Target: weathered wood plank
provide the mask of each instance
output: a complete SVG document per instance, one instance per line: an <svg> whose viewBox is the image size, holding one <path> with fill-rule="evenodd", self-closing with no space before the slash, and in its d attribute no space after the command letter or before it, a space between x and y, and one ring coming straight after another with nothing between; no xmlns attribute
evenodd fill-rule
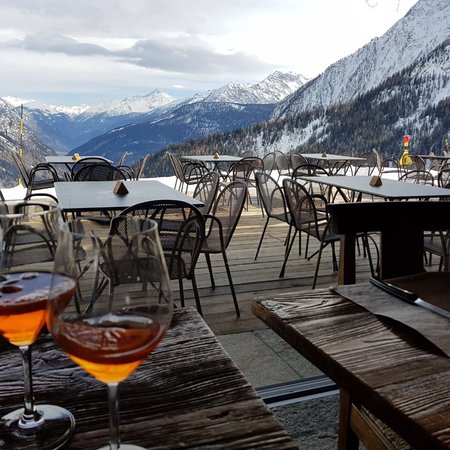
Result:
<svg viewBox="0 0 450 450"><path fill-rule="evenodd" d="M256 302L252 305L254 313L289 343L351 395L353 403L362 405L379 418L417 449L450 448L450 408L448 400L450 396L450 359L434 352L421 336L403 332L391 323L387 325L362 307L328 290L318 290L310 292L274 296L271 300Z"/></svg>
<svg viewBox="0 0 450 450"><path fill-rule="evenodd" d="M123 442L138 444L151 448L191 448L244 449L251 448L274 449L292 449L297 448L236 366L225 353L215 337L196 312L192 310L176 310L171 327L162 342L134 373L119 388L121 424L121 434ZM76 431L67 449L85 449L88 441L90 448L97 448L108 443L108 425L106 387L88 375L60 352L50 338L46 335L40 338L35 348L33 359L35 396L37 403L55 403L68 409L75 415ZM21 368L17 349L0 340L0 388L2 395L0 415L21 406L23 388Z"/></svg>

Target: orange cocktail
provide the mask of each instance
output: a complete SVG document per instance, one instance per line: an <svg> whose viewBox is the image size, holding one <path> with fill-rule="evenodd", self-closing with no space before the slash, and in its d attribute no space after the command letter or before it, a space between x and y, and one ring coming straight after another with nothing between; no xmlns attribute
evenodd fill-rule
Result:
<svg viewBox="0 0 450 450"><path fill-rule="evenodd" d="M47 272L13 272L2 276L3 280L0 286L0 332L8 341L17 346L30 345L35 341L45 321L46 313L46 308L52 274Z"/></svg>
<svg viewBox="0 0 450 450"><path fill-rule="evenodd" d="M70 314L60 316L58 321L53 320L52 331L54 339L68 355L72 359L89 373L100 381L107 383L115 383L125 380L157 345L163 336L168 324L160 324L156 322L149 316L132 312L126 312L114 313L110 312L99 316L71 320Z"/></svg>

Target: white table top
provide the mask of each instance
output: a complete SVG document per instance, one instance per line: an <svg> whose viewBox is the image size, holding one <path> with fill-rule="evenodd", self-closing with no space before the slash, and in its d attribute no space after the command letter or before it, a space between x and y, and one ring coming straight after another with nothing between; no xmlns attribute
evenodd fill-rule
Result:
<svg viewBox="0 0 450 450"><path fill-rule="evenodd" d="M74 159L73 160L72 155L58 155L54 156L47 156L45 157L45 161L50 164L74 164L85 158L102 158L106 161L112 164L112 160L110 160L101 156L94 156L88 155L84 156L80 156L80 159Z"/></svg>
<svg viewBox="0 0 450 450"><path fill-rule="evenodd" d="M365 161L365 158L351 156L339 154L321 153L313 153L309 154L300 154L307 159L313 159L317 160L334 162L345 161Z"/></svg>
<svg viewBox="0 0 450 450"><path fill-rule="evenodd" d="M133 205L146 201L159 200L171 200L184 201L198 207L205 206L202 202L156 180L128 180L123 182L129 192L125 195L117 195L112 192L117 181L96 181L74 182L59 182L55 183L55 188L56 194L60 208L66 212L98 211L101 210L122 210Z"/></svg>
<svg viewBox="0 0 450 450"><path fill-rule="evenodd" d="M346 189L392 200L395 199L406 199L429 198L450 197L450 189L443 188L435 186L418 184L389 179L382 178L382 186L371 186L369 183L372 177L368 176L302 176L297 178L304 180L332 186L343 189Z"/></svg>
<svg viewBox="0 0 450 450"><path fill-rule="evenodd" d="M190 161L207 162L212 162L216 163L221 162L231 162L240 161L243 157L228 155L221 155L217 158L214 157L214 155L188 155L186 156L182 156L183 161L184 160Z"/></svg>

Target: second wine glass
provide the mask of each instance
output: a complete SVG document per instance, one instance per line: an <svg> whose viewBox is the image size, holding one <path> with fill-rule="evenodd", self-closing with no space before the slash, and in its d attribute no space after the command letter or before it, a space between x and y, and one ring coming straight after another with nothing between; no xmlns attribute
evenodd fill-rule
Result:
<svg viewBox="0 0 450 450"><path fill-rule="evenodd" d="M169 279L159 238L157 223L148 219L124 217L124 225L119 234L110 235L103 239L94 233L90 235L70 232L65 226L60 233L50 295L48 325L56 343L67 353L70 358L98 380L108 385L110 432L110 444L104 448L114 450L119 449L119 428L117 390L119 383L129 377L151 351L158 345L170 323L173 309ZM89 270L80 269L79 254L88 262ZM90 299L87 308L83 307L81 298L87 292ZM120 450L143 448L137 446L120 444ZM100 276L88 277L91 272Z"/></svg>

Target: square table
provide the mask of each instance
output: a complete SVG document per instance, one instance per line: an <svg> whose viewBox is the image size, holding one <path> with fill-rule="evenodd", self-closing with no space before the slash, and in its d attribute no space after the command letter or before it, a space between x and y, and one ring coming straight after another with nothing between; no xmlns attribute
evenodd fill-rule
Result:
<svg viewBox="0 0 450 450"><path fill-rule="evenodd" d="M65 212L109 211L114 210L119 211L131 206L145 201L160 200L170 200L183 201L198 207L204 206L203 202L193 198L179 191L156 180L127 180L122 182L128 190L127 195L122 195L114 194L113 191L116 181L96 181L74 182L55 182L55 188L56 194L60 208Z"/></svg>
<svg viewBox="0 0 450 450"><path fill-rule="evenodd" d="M70 169L74 164L78 162L84 158L101 158L105 160L107 162L112 163L113 161L108 159L101 156L80 156L80 159L73 159L72 155L52 155L48 156L45 156L45 159L46 163L53 165L65 165L70 171Z"/></svg>
<svg viewBox="0 0 450 450"><path fill-rule="evenodd" d="M379 187L370 185L371 176L301 176L297 178L306 181L336 187L346 202L350 201L344 190L353 191L359 193L359 200L363 194L367 194L389 200L425 199L440 198L450 198L450 189L443 188L435 186L412 183L382 178L382 183Z"/></svg>
<svg viewBox="0 0 450 450"><path fill-rule="evenodd" d="M213 170L221 173L219 165L220 163L224 163L230 166L230 164L240 161L243 157L228 155L219 155L219 157L215 157L214 155L188 155L180 157L182 160L187 161L195 162L207 165L213 165Z"/></svg>
<svg viewBox="0 0 450 450"><path fill-rule="evenodd" d="M193 308L175 310L171 326L157 348L149 355L129 378L119 385L120 433L122 442L142 446L149 449L188 449L213 448L218 450L258 448L262 450L283 449L299 449L294 443L238 368L225 352L217 339L197 312ZM60 405L73 413L76 422L74 434L71 440L64 448L68 450L95 449L107 445L109 439L107 394L105 385L97 381L66 356L56 345L48 334L43 334L33 346L34 378L34 392L37 406L46 403ZM0 342L0 377L1 415L19 407L23 401L23 376L18 349L10 345L3 338Z"/></svg>
<svg viewBox="0 0 450 450"><path fill-rule="evenodd" d="M353 162L362 162L366 160L365 158L345 155L340 154L318 153L313 153L309 154L300 154L305 158L311 160L326 161L334 163L337 162L342 162L346 161Z"/></svg>

